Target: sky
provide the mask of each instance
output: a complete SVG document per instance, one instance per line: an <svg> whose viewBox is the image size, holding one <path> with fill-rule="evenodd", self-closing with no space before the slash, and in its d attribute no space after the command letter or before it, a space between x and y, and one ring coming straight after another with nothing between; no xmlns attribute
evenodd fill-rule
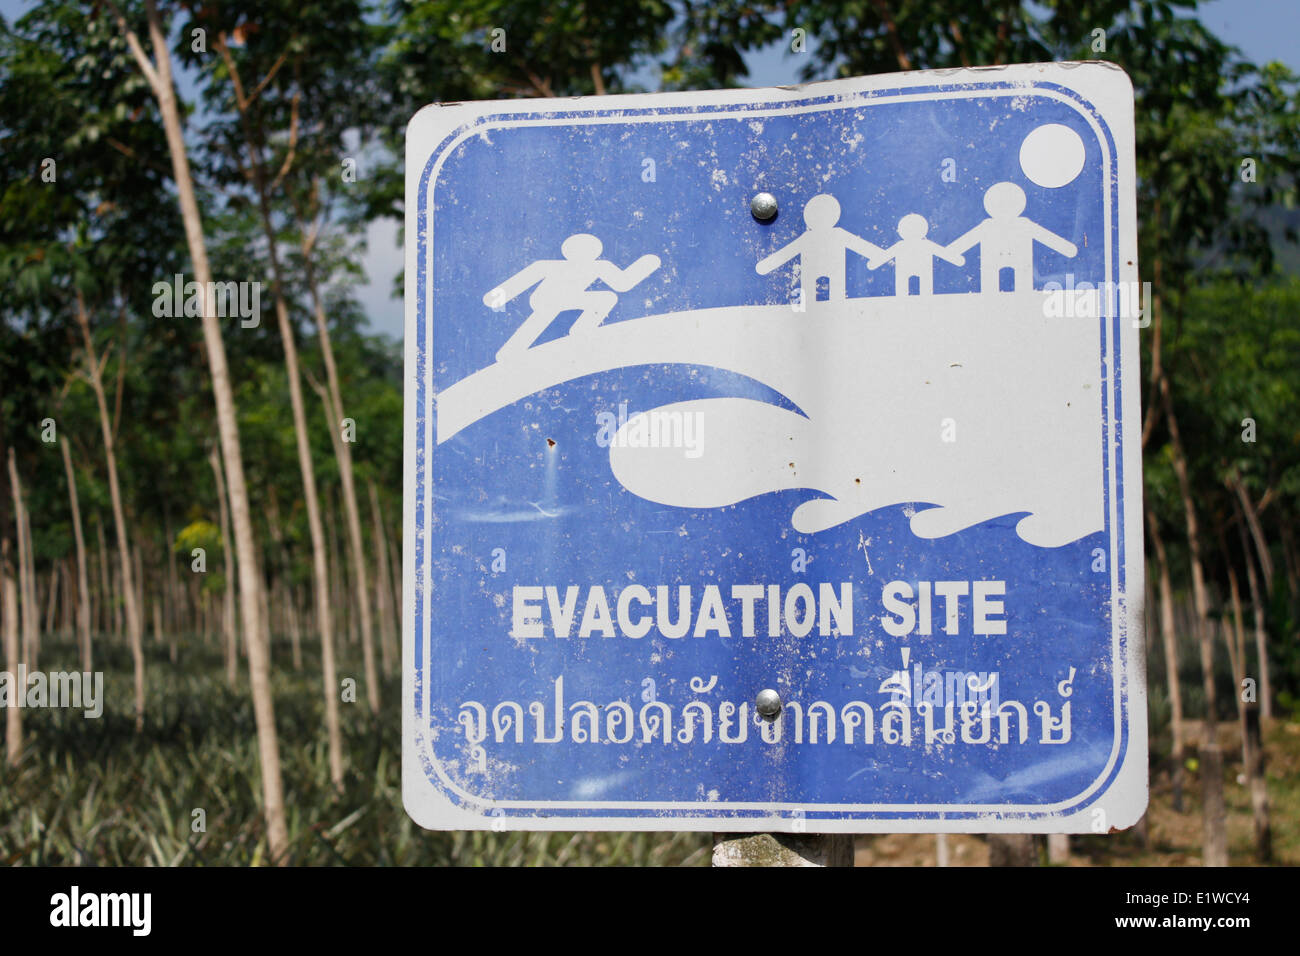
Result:
<svg viewBox="0 0 1300 956"><path fill-rule="evenodd" d="M1221 39L1240 48L1248 58L1257 63L1278 60L1300 73L1300 3L1295 0L1211 0L1198 6L1200 19ZM378 220L370 224L367 233L367 250L362 260L369 281L357 288L356 293L368 316L374 331L400 338L403 333L403 309L401 299L393 296L394 280L403 267L399 224L392 220ZM773 86L798 82L802 57L788 52L783 43L746 57L750 72L746 86ZM35 0L0 0L0 15L10 22L36 5Z"/></svg>

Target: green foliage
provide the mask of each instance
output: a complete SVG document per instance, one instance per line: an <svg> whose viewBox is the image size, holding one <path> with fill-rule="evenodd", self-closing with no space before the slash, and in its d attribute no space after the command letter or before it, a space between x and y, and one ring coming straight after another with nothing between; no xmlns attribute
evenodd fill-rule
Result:
<svg viewBox="0 0 1300 956"><path fill-rule="evenodd" d="M29 742L23 762L0 784L0 865L245 866L266 861L254 717L246 687L227 688L218 647L185 634L179 663L171 663L164 649L149 645L148 671L166 673L166 680L150 680L145 733L135 734L131 718L130 656L125 647L100 645L108 703L101 719L87 719L75 710L29 710L24 713ZM706 865L709 860L709 834L551 833L437 833L423 831L405 815L400 792L399 686L384 687L385 709L374 723L362 704L343 705L344 747L349 759L343 794L335 797L330 781L317 660L309 654L302 672L290 669L288 647L275 646L274 687L282 746L292 864L377 866L612 865ZM76 651L71 645L50 648L48 668L76 667ZM361 666L356 649L344 649L340 674L358 674ZM205 832L194 832L195 809L203 809Z"/></svg>

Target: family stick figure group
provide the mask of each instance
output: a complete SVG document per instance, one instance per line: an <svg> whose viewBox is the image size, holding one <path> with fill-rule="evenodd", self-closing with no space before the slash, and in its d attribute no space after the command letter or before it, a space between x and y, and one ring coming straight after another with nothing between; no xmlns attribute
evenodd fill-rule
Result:
<svg viewBox="0 0 1300 956"><path fill-rule="evenodd" d="M798 257L802 303L815 303L818 281L827 279L829 301L845 300L846 255L851 251L867 259L868 268L874 270L891 261L895 264L895 296L909 296L911 278L917 278L919 295L932 295L935 257L958 266L965 265L964 251L980 246L980 291L998 292L1002 270L1011 269L1014 290L1032 289L1032 248L1035 241L1069 258L1078 254L1075 245L1022 215L1026 204L1025 192L1012 182L1000 182L987 189L983 201L988 217L945 247L927 238L930 223L918 213L907 214L898 222L899 241L884 249L838 226L842 208L832 194L817 194L804 205L805 232L756 264L756 271L763 276ZM658 255L643 255L624 270L600 257L603 246L597 237L581 233L567 238L560 248L564 259L536 261L485 294L482 301L495 310L536 284L528 302L533 312L497 353L498 362L527 350L562 312L581 310L570 332L585 332L598 328L618 301L618 293L629 291L661 266ZM590 285L599 280L615 291L589 290Z"/></svg>
<svg viewBox="0 0 1300 956"><path fill-rule="evenodd" d="M816 302L816 286L821 279L827 279L829 300L845 299L845 254L851 250L867 259L868 268L874 270L893 260L895 269L895 295L910 295L910 279L917 278L919 295L932 295L934 258L940 258L957 266L965 265L964 251L980 246L980 291L998 292L1001 270L1011 268L1014 290L1032 289L1032 246L1035 241L1071 258L1079 251L1075 245L1022 215L1026 202L1025 192L1012 182L1000 182L987 189L983 203L989 217L944 247L926 237L930 226L923 216L911 212L898 222L899 241L884 249L837 226L841 211L838 201L828 193L815 196L804 206L805 233L757 263L756 270L762 276L797 257L800 261L801 302Z"/></svg>

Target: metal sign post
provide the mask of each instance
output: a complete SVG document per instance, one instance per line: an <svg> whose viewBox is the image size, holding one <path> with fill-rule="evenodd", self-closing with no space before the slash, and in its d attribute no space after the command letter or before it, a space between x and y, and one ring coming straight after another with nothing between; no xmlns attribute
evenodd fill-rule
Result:
<svg viewBox="0 0 1300 956"><path fill-rule="evenodd" d="M872 832L1106 832L1135 824L1146 804L1146 715L1143 678L1141 484L1133 98L1128 78L1113 65L1088 62L869 77L792 88L428 106L410 122L407 151L403 797L413 819L429 828L692 830L803 835Z"/></svg>

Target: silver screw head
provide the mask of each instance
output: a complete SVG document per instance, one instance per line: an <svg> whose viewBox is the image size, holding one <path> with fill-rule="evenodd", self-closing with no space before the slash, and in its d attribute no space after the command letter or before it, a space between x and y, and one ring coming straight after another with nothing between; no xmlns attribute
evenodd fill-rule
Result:
<svg viewBox="0 0 1300 956"><path fill-rule="evenodd" d="M756 701L756 708L758 713L765 718L774 719L780 712L782 708L782 702L778 693L771 689L764 689L757 694Z"/></svg>
<svg viewBox="0 0 1300 956"><path fill-rule="evenodd" d="M767 192L760 192L751 199L751 213L758 220L764 222L770 221L776 217L778 210L777 200L773 195Z"/></svg>

